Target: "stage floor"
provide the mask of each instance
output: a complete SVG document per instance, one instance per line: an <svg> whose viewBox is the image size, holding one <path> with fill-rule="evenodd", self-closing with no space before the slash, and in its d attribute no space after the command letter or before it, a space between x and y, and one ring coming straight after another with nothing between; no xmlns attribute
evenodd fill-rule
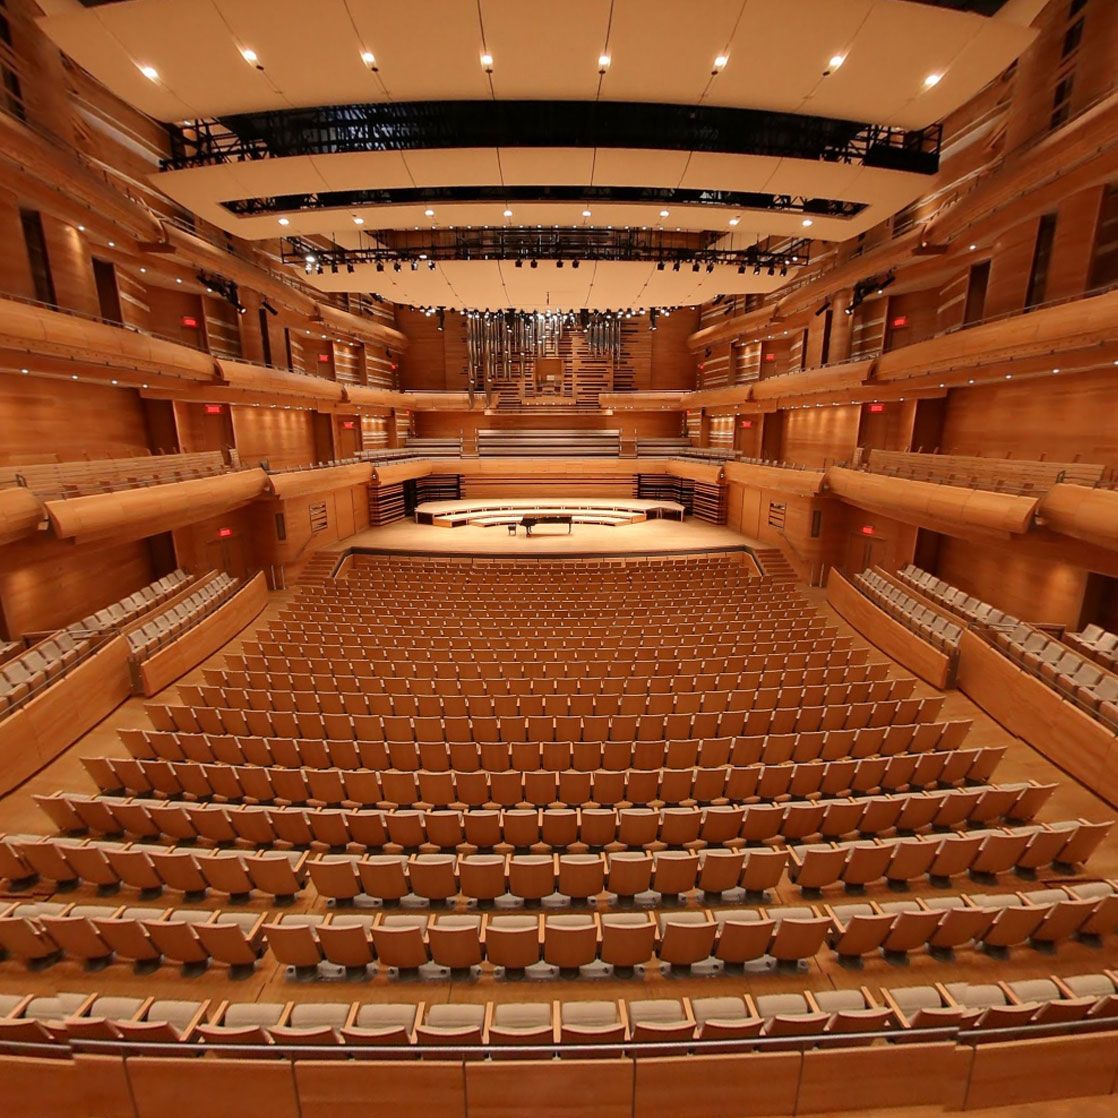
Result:
<svg viewBox="0 0 1118 1118"><path fill-rule="evenodd" d="M656 519L629 525L613 526L575 524L569 535L565 526L542 526L527 538L522 531L512 537L504 526L480 527L468 525L451 529L416 524L410 519L356 533L329 548L333 551L363 548L405 552L427 552L435 554L480 554L519 557L606 554L650 554L764 545L733 530L689 518L683 522Z"/></svg>

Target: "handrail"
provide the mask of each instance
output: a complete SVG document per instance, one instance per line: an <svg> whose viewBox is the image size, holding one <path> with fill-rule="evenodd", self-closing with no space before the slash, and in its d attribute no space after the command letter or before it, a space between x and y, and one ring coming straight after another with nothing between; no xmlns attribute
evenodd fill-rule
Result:
<svg viewBox="0 0 1118 1118"><path fill-rule="evenodd" d="M782 527L776 528L777 533L787 545L799 562L807 568L808 574L808 584L813 587L822 586L825 564L820 560L808 560L803 556Z"/></svg>

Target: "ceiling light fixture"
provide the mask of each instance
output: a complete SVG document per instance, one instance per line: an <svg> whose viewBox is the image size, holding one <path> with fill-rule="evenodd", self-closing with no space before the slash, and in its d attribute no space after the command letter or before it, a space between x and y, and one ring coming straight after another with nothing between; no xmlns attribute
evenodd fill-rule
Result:
<svg viewBox="0 0 1118 1118"><path fill-rule="evenodd" d="M602 53L598 59L599 73L604 73L609 67L611 63L611 56L607 53Z"/></svg>
<svg viewBox="0 0 1118 1118"><path fill-rule="evenodd" d="M828 67L828 71L831 72L841 67L845 60L845 55L837 54L829 58Z"/></svg>
<svg viewBox="0 0 1118 1118"><path fill-rule="evenodd" d="M714 70L712 71L716 73L724 69L728 62L728 54L720 54L715 57L713 65Z"/></svg>
<svg viewBox="0 0 1118 1118"><path fill-rule="evenodd" d="M977 245L973 243L969 245L969 251L974 251L977 249Z"/></svg>
<svg viewBox="0 0 1118 1118"><path fill-rule="evenodd" d="M933 73L926 76L923 83L925 88L931 88L938 84L941 80L943 75L939 73Z"/></svg>
<svg viewBox="0 0 1118 1118"><path fill-rule="evenodd" d="M582 211L582 215L584 218L588 218L592 216L592 212L588 209L585 209Z"/></svg>
<svg viewBox="0 0 1118 1118"><path fill-rule="evenodd" d="M813 220L809 218L802 219L802 227L809 228L813 226Z"/></svg>
<svg viewBox="0 0 1118 1118"><path fill-rule="evenodd" d="M728 224L732 227L736 227L739 223L740 219L735 217L729 220Z"/></svg>
<svg viewBox="0 0 1118 1118"><path fill-rule="evenodd" d="M512 218L513 214L511 209L505 209L503 212L503 216L506 218Z"/></svg>
<svg viewBox="0 0 1118 1118"><path fill-rule="evenodd" d="M364 64L371 69L375 70L377 69L375 56L372 51L364 50L361 53L361 59Z"/></svg>
<svg viewBox="0 0 1118 1118"><path fill-rule="evenodd" d="M426 217L431 217L435 216L435 211L431 208L427 208L424 212Z"/></svg>
<svg viewBox="0 0 1118 1118"><path fill-rule="evenodd" d="M290 223L289 219L285 217L278 218L278 224L284 227L288 226Z"/></svg>
<svg viewBox="0 0 1118 1118"><path fill-rule="evenodd" d="M659 212L659 216L662 218L667 218L669 215L669 211L665 209Z"/></svg>
<svg viewBox="0 0 1118 1118"><path fill-rule="evenodd" d="M262 69L259 63L259 59L257 54L253 49L246 47L242 47L240 52L245 61Z"/></svg>
<svg viewBox="0 0 1118 1118"><path fill-rule="evenodd" d="M153 66L145 64L140 66L138 63L138 69L144 77L153 82L158 80L159 76L158 72Z"/></svg>
<svg viewBox="0 0 1118 1118"><path fill-rule="evenodd" d="M364 218L359 216L353 216L353 223L359 226L364 224Z"/></svg>
<svg viewBox="0 0 1118 1118"><path fill-rule="evenodd" d="M487 73L491 73L493 68L494 60L492 54L486 51L480 54L480 60L481 64Z"/></svg>

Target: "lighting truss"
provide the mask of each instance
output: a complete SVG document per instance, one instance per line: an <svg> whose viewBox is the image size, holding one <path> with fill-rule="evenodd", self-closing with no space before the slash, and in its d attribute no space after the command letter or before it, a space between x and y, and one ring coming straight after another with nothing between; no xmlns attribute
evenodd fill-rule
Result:
<svg viewBox="0 0 1118 1118"><path fill-rule="evenodd" d="M304 237L283 237L280 254L284 263L301 265L308 274L363 264L408 264L417 268L422 261L429 266L445 261L550 261L560 262L599 261L651 262L659 265L724 266L759 269L780 269L782 274L809 261L811 242L807 237L790 240L778 249L755 244L740 248L727 248L718 243L724 239L721 233L708 233L686 243L657 231L574 228L540 229L494 227L481 229L448 231L420 241L409 238L407 244L391 245L378 241L352 249L333 243L324 246Z"/></svg>

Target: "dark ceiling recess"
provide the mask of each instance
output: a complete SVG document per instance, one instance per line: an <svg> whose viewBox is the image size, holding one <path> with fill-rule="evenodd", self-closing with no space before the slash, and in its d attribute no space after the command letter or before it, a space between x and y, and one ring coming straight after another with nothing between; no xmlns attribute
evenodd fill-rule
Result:
<svg viewBox="0 0 1118 1118"><path fill-rule="evenodd" d="M717 107L625 102L535 101L435 101L360 104L242 114L169 127L173 156L162 163L165 170L292 156L379 151L483 147L628 148L746 154L881 167L930 175L938 170L942 131L939 125L913 130L797 114Z"/></svg>
<svg viewBox="0 0 1118 1118"><path fill-rule="evenodd" d="M335 209L349 209L360 206L490 202L679 205L717 206L742 211L756 210L844 218L854 217L866 208L865 203L754 192L680 189L675 188L584 186L494 186L400 188L382 188L238 199L223 203L226 209L239 216Z"/></svg>

